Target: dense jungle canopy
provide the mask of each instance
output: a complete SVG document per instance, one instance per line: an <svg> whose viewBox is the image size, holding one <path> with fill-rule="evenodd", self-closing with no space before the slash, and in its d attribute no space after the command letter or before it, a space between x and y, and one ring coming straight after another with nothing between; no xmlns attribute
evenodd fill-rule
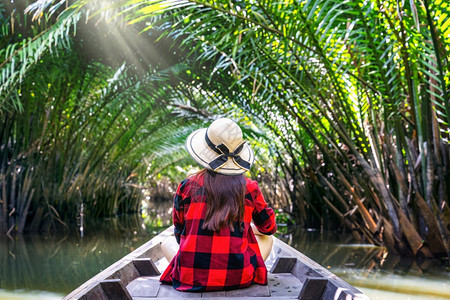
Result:
<svg viewBox="0 0 450 300"><path fill-rule="evenodd" d="M141 200L145 194L154 201L170 198L178 182L197 167L184 150L185 137L195 129L207 126L214 118L226 116L241 124L246 138L256 151L257 161L248 175L258 180L267 199L279 211L279 222L296 222L299 226L350 230L356 238L387 247L391 253L421 257L448 257L450 253L449 169L450 79L450 6L447 1L339 0L269 1L141 0L51 0L25 1L10 0L1 2L0 161L0 232L8 234L48 230L74 223L82 206L88 218L139 211Z"/></svg>

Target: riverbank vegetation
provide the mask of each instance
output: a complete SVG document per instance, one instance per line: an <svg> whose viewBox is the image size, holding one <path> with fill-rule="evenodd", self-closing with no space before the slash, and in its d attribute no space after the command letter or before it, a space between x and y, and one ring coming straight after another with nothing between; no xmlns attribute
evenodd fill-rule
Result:
<svg viewBox="0 0 450 300"><path fill-rule="evenodd" d="M258 161L249 175L259 180L267 199L291 220L304 227L323 227L347 229L356 237L388 248L391 253L420 257L448 257L450 253L449 167L450 7L445 1L402 2L392 1L232 1L53 1L25 2L21 8L16 4L2 3L1 70L0 196L1 200L0 228L3 233L43 230L75 220L82 204L87 215L99 216L138 211L143 190L150 196L167 197L193 167L183 148L184 139L193 129L206 126L217 116L228 116L242 124L245 136L257 151Z"/></svg>

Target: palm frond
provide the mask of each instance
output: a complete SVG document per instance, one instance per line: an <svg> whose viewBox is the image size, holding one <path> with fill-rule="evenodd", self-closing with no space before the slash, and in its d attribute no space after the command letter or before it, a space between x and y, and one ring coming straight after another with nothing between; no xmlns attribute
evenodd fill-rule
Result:
<svg viewBox="0 0 450 300"><path fill-rule="evenodd" d="M9 98L13 90L22 80L30 68L39 61L43 54L49 52L53 49L55 50L54 55L58 55L56 50L66 49L70 48L70 39L68 34L71 30L75 30L76 25L82 16L81 12L73 11L65 11L60 16L57 22L51 27L35 36L23 40L19 42L13 43L0 50L0 56L2 59L0 66L1 73L0 82L0 93L2 97L0 104L3 109L8 109L15 106L19 109L21 108L21 103L13 102L18 99Z"/></svg>

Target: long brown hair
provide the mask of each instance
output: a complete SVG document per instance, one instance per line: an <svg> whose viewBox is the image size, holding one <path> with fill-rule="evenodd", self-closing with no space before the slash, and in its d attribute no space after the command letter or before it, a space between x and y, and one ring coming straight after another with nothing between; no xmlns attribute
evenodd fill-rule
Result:
<svg viewBox="0 0 450 300"><path fill-rule="evenodd" d="M224 175L205 169L199 172L204 175L204 187L206 191L206 200L207 204L205 220L201 228L214 231L218 231L226 226L230 227L230 231L234 231L234 223L238 222L240 230L243 230L242 225L244 213L244 204L246 189L246 182L243 175Z"/></svg>

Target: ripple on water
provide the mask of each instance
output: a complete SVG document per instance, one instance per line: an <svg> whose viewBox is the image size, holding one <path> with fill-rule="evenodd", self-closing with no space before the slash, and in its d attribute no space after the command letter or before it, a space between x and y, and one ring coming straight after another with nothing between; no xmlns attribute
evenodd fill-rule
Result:
<svg viewBox="0 0 450 300"><path fill-rule="evenodd" d="M408 294L392 292L369 288L363 287L357 287L357 288L368 296L372 300L383 300L387 299L392 300L447 300L450 298L446 297L420 294L416 295Z"/></svg>
<svg viewBox="0 0 450 300"><path fill-rule="evenodd" d="M0 300L14 300L41 299L51 300L56 299L60 299L65 296L65 295L57 293L47 292L49 291L27 290L23 289L17 290L12 290L14 291L8 290L0 289Z"/></svg>
<svg viewBox="0 0 450 300"><path fill-rule="evenodd" d="M367 294L372 300L379 299L400 299L404 300L408 299L412 300L427 299L450 299L450 283L448 279L432 277L426 278L417 276L405 275L388 274L380 272L371 274L357 271L349 272L342 269L333 271L345 280Z"/></svg>

